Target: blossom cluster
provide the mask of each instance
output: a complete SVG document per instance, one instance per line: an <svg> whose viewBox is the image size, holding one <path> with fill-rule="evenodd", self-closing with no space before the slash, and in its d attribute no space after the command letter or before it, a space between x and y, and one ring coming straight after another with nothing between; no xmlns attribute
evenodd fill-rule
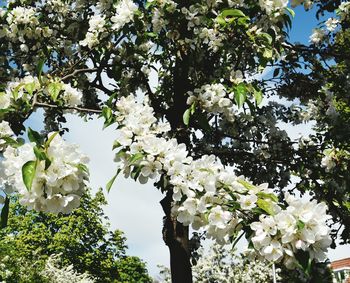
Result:
<svg viewBox="0 0 350 283"><path fill-rule="evenodd" d="M276 14L277 12L278 16L280 13L283 13L288 4L288 0L259 0L259 4L263 10L265 10L268 15ZM275 16L277 15L273 15Z"/></svg>
<svg viewBox="0 0 350 283"><path fill-rule="evenodd" d="M199 249L199 258L195 265L192 266L193 282L199 283L202 282L218 282L222 283L243 282L250 282L269 283L273 281L273 274L271 266L267 261L263 261L255 258L252 259L243 255L237 255L237 251L229 247L220 245L215 243L216 244L211 245L208 251L202 248ZM166 283L171 283L171 277L170 270L163 266L158 266L160 270L159 282ZM281 283L280 269L276 268L276 279Z"/></svg>
<svg viewBox="0 0 350 283"><path fill-rule="evenodd" d="M84 40L80 41L80 46L86 46L90 49L99 44L100 40L107 35L107 23L110 22L112 32L118 31L134 19L135 14L138 9L138 7L133 1L129 0L120 0L115 6L115 12L113 16L106 18L106 13L103 14L106 5L100 5L101 7L97 11L97 13L90 17L89 22L89 27L88 31L85 36Z"/></svg>
<svg viewBox="0 0 350 283"><path fill-rule="evenodd" d="M3 121L1 122L0 123L0 152L4 150L6 146L6 143L5 138L12 138L14 135L14 133L11 128L8 122L7 121Z"/></svg>
<svg viewBox="0 0 350 283"><path fill-rule="evenodd" d="M215 84L208 84L204 85L200 88L196 88L193 92L188 93L189 96L187 100L187 104L190 105L198 101L200 108L208 112L215 113L222 113L226 117L228 121L234 121L234 115L233 102L232 104L234 94L232 92L228 92L225 86L220 83Z"/></svg>
<svg viewBox="0 0 350 283"><path fill-rule="evenodd" d="M336 157L336 149L328 149L323 152L324 154L324 156L321 161L321 166L324 167L327 172L330 172L336 165L337 158Z"/></svg>
<svg viewBox="0 0 350 283"><path fill-rule="evenodd" d="M50 282L55 283L71 282L72 283L92 283L96 282L94 278L87 273L80 273L76 271L74 265L62 266L61 254L51 254L46 261L45 268L41 271L41 275L45 278L47 278Z"/></svg>
<svg viewBox="0 0 350 283"><path fill-rule="evenodd" d="M31 209L39 211L58 213L61 212L68 213L79 206L80 202L80 198L84 191L85 187L85 182L88 178L88 173L86 167L89 159L81 153L77 145L69 144L62 139L57 133L52 133L48 135L48 140L45 145L45 150L43 153L34 142L29 143L16 147L8 146L3 154L4 158L0 164L0 183L6 193L18 192L20 196L20 203ZM24 167L30 164L32 166L28 172L24 172ZM31 186L28 188L28 182L28 178L31 178Z"/></svg>
<svg viewBox="0 0 350 283"><path fill-rule="evenodd" d="M151 17L152 31L157 34L165 32L166 37L170 38L176 45L182 46L182 49L190 48L194 50L208 50L218 54L230 39L230 32L228 33L226 28L230 29L231 24L234 22L234 18L227 18L221 13L224 11L240 11L238 25L248 32L242 35L242 40L252 40L246 37L247 34L258 36L270 29L274 29L278 41L281 37L281 29L277 23L284 20L282 16L285 12L288 1L268 1L262 0L255 4L257 9L263 10L258 17L250 18L241 12L246 6L243 1L199 1L192 5L180 9L174 1L169 0L165 1L157 0L148 1ZM187 26L188 32L183 39L177 25L170 20L174 18L184 18L187 22ZM261 46L252 46L258 53Z"/></svg>
<svg viewBox="0 0 350 283"><path fill-rule="evenodd" d="M19 42L21 51L28 52L29 48L26 44L26 40L34 40L40 38L47 38L51 36L54 31L47 26L43 28L39 22L37 14L36 9L32 7L23 7L19 6L14 8L7 13L0 13L0 16L6 17L6 23L0 29L0 37L6 37L13 42ZM33 50L40 48L40 43L36 43L38 44L32 46Z"/></svg>
<svg viewBox="0 0 350 283"><path fill-rule="evenodd" d="M0 92L0 108L5 109L10 108L12 104L18 101L23 101L28 102L32 100L34 92L38 92L39 94L36 99L46 101L50 99L54 101L58 99L61 99L63 103L67 106L73 107L82 104L82 93L79 89L72 87L70 83L66 84L58 80L49 80L42 84L39 82L38 78L28 75L23 78L16 78L12 81L7 84L4 92Z"/></svg>
<svg viewBox="0 0 350 283"><path fill-rule="evenodd" d="M118 134L115 144L119 149L115 159L126 177L130 176L144 184L149 179L165 178L173 192L173 199L175 203L172 212L176 217L178 221L186 225L192 225L193 229L206 228L208 238L212 238L221 243L227 242L229 237L237 234L245 225L249 225L251 217L258 211L264 211L260 217L261 222L252 223L251 229L257 232L252 241L260 254L269 260L278 261L291 255L285 245L317 252L324 251L329 244L326 240L328 236L328 230L325 224L325 205L312 202L310 207L297 200L288 197L289 205L284 211L277 201L277 197L267 184L254 185L243 177L238 177L232 172L223 166L219 159L213 155L205 155L198 159L193 159L189 154L185 144L178 144L176 140L159 136L166 134L170 127L167 122L157 122L152 109L149 105L147 96L143 103L137 102L135 96L122 97L116 104L116 119L119 125L117 130ZM297 232L292 222L291 227L287 225L290 219L294 219L297 224L303 223L303 227ZM281 246L282 256L275 256L276 251L273 245ZM300 238L302 242L298 242L299 235L307 236L311 233L315 238ZM308 213L304 216L300 215L298 211ZM315 258L320 259L319 253Z"/></svg>
<svg viewBox="0 0 350 283"><path fill-rule="evenodd" d="M325 40L327 39L327 35L329 35L329 33L334 32L337 28L341 21L339 19L335 18L330 18L326 20L324 24L325 25L324 28L317 28L313 29L313 32L311 36L310 37L310 42L314 44L319 45Z"/></svg>
<svg viewBox="0 0 350 283"><path fill-rule="evenodd" d="M90 18L89 23L89 28L84 40L80 41L80 45L85 46L89 46L87 47L91 48L99 43L99 35L104 32L106 31L105 26L106 20L105 22L105 17L100 15L95 15Z"/></svg>
<svg viewBox="0 0 350 283"><path fill-rule="evenodd" d="M279 211L273 215L261 215L258 222L253 222L250 227L254 232L252 239L255 248L259 251L260 255L270 261L280 261L284 258L284 264L291 269L295 263L295 254L298 250L309 251L310 256L318 261L324 261L326 258L326 251L332 241L329 235L330 230L326 223L330 216L326 214L327 206L323 203L317 203L315 200L311 201L301 201L286 193L285 198L288 205L285 209Z"/></svg>
<svg viewBox="0 0 350 283"><path fill-rule="evenodd" d="M24 100L30 100L34 91L40 88L40 84L38 79L35 77L31 76L27 76L25 77L20 79L16 78L11 82L8 83L4 92L0 92L0 108L3 109L9 108L11 105L12 101L16 101L21 99Z"/></svg>

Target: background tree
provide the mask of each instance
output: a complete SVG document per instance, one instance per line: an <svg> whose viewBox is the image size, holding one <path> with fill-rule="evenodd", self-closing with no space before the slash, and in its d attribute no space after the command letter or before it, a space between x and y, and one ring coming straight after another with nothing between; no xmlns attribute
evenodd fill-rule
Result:
<svg viewBox="0 0 350 283"><path fill-rule="evenodd" d="M237 255L237 251L222 246L217 244L212 244L208 250L201 248L199 252L198 262L194 265L192 270L194 279L194 282L219 283L241 282L243 283L247 282L262 283L272 282L273 280L272 265L265 261L257 260L253 258L249 258L243 255ZM165 283L171 283L170 270L164 267L160 266L160 282ZM276 278L279 282L281 279L280 275L281 270L277 269Z"/></svg>
<svg viewBox="0 0 350 283"><path fill-rule="evenodd" d="M0 231L1 238L0 243L0 258L4 266L0 269L12 272L11 276L6 278L6 282L46 282L42 275L46 262L50 255L60 254L59 263L64 266L73 265L75 270L80 273L88 273L98 282L151 282L144 263L139 258L125 254L127 247L125 243L126 239L121 231L117 230L110 233L107 220L101 207L107 203L100 190L95 197L91 197L90 193L86 193L82 199L81 206L69 215L62 215L43 213L28 210L16 201L11 205L8 226ZM3 261L6 257L6 263Z"/></svg>
<svg viewBox="0 0 350 283"><path fill-rule="evenodd" d="M291 170L301 179L296 187L302 192L307 191L317 198L326 202L335 224L332 231L333 239L340 230L342 243L350 243L350 192L348 171L350 157L349 152L349 99L350 95L349 80L349 54L345 51L350 47L349 18L350 5L347 1L315 1L315 11L320 23L311 36L309 47L302 44L287 44L286 49L286 55L280 67L276 69L276 77L280 82L277 86L279 95L284 97L293 102L293 106L286 108L280 104L277 111L283 112L287 122L297 124L310 121L315 123L313 131L308 137L304 137L299 148L294 154L297 161L290 165Z"/></svg>

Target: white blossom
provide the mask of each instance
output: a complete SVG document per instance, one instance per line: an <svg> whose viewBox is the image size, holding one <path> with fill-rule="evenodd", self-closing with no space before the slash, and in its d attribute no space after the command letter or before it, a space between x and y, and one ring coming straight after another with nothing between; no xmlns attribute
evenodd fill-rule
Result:
<svg viewBox="0 0 350 283"><path fill-rule="evenodd" d="M325 31L322 29L317 28L313 29L313 32L311 36L310 37L310 42L311 42L317 45L321 43L325 37Z"/></svg>
<svg viewBox="0 0 350 283"><path fill-rule="evenodd" d="M1 122L0 123L0 153L3 149L4 151L6 141L2 138L7 137L13 137L14 135L14 134L8 122L7 121L3 121Z"/></svg>
<svg viewBox="0 0 350 283"><path fill-rule="evenodd" d="M0 165L2 173L0 179L0 181L5 188L9 187L20 194L20 203L30 208L39 211L51 212L58 213L58 212L69 213L80 204L80 198L84 191L85 187L84 181L88 178L87 173L84 168L88 162L88 158L80 152L77 145L72 145L67 143L57 134L52 133L48 136L53 138L46 151L47 156L52 163L46 168L46 160L36 160L36 166L35 173L31 189L28 190L22 178L22 169L23 165L30 161L35 161L36 157L34 153L34 143L28 143L17 148L7 147L4 153L4 159Z"/></svg>
<svg viewBox="0 0 350 283"><path fill-rule="evenodd" d="M147 182L149 178L155 179L161 175L172 185L174 205L171 212L176 216L178 221L188 225L192 225L193 229L205 228L207 232L207 237L214 239L220 243L226 243L229 237L236 234L242 227L241 223L245 215L229 206L235 202L248 214L257 206L265 210L270 214L260 214L259 221L251 223L250 227L255 232L251 239L255 248L261 256L271 261L283 261L292 266L290 259L295 251L299 249L310 251L311 256L319 260L327 248L329 230L325 223L328 218L326 214L326 206L315 202L305 203L286 195L288 206L284 209L276 202L277 198L267 184L253 185L243 177L238 177L227 170L215 155L205 155L197 159L190 157L184 144L178 144L176 139L168 139L158 135L165 134L169 129L167 122L163 122L166 126L159 127L146 96L143 102L137 102L134 96L130 95L120 99L116 104L116 119L119 123L118 136L116 142L119 146L119 152L116 157L125 176L131 176L143 183ZM203 107L221 107L219 101L227 95L225 88L221 84L203 87L203 95L200 90L198 95L191 98L188 103L198 102L203 103Z"/></svg>
<svg viewBox="0 0 350 283"><path fill-rule="evenodd" d="M122 0L117 4L116 9L116 14L110 18L113 24L112 29L117 31L121 29L124 25L132 21L133 21L135 12L138 10L138 6L133 2L130 0Z"/></svg>
<svg viewBox="0 0 350 283"><path fill-rule="evenodd" d="M336 28L339 23L339 20L334 18L329 18L325 23L326 26L328 31L333 32Z"/></svg>

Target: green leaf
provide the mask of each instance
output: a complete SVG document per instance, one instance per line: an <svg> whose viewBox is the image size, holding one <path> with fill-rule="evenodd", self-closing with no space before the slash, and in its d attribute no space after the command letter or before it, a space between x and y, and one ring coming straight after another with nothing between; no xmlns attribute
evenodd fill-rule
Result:
<svg viewBox="0 0 350 283"><path fill-rule="evenodd" d="M220 16L217 17L216 20L218 24L222 26L226 25L226 22L224 18L220 15Z"/></svg>
<svg viewBox="0 0 350 283"><path fill-rule="evenodd" d="M121 146L120 142L117 140L115 140L113 144L112 150L113 150Z"/></svg>
<svg viewBox="0 0 350 283"><path fill-rule="evenodd" d="M56 101L60 92L61 91L63 87L61 82L52 82L47 86L48 92L53 100L54 101Z"/></svg>
<svg viewBox="0 0 350 283"><path fill-rule="evenodd" d="M84 172L88 175L89 175L89 171L88 167L84 164L83 163L79 163L76 167L80 170Z"/></svg>
<svg viewBox="0 0 350 283"><path fill-rule="evenodd" d="M25 90L31 95L32 95L35 90L35 84L33 81L32 83L28 83L24 85Z"/></svg>
<svg viewBox="0 0 350 283"><path fill-rule="evenodd" d="M51 134L47 141L45 142L45 146L47 149L50 145L50 144L55 137L58 133L59 132L53 132L55 133Z"/></svg>
<svg viewBox="0 0 350 283"><path fill-rule="evenodd" d="M275 194L271 193L268 193L260 192L256 194L258 195L257 196L260 198L269 199L275 202L278 202L278 198Z"/></svg>
<svg viewBox="0 0 350 283"><path fill-rule="evenodd" d="M11 146L12 147L16 148L22 146L24 143L24 141L19 139L20 140L16 140L10 137L2 137L1 139L5 141L6 144Z"/></svg>
<svg viewBox="0 0 350 283"><path fill-rule="evenodd" d="M266 42L269 44L267 45L271 45L273 41L273 39L271 35L267 33L260 33L259 36L261 38Z"/></svg>
<svg viewBox="0 0 350 283"><path fill-rule="evenodd" d="M147 36L153 38L157 38L158 36L158 34L153 32L148 32L144 34Z"/></svg>
<svg viewBox="0 0 350 283"><path fill-rule="evenodd" d="M303 229L305 227L305 223L303 221L299 220L297 222L297 227L299 231Z"/></svg>
<svg viewBox="0 0 350 283"><path fill-rule="evenodd" d="M266 200L262 199L258 199L257 202L258 207L260 208L270 215L274 215L275 214L273 209L273 205L271 201Z"/></svg>
<svg viewBox="0 0 350 283"><path fill-rule="evenodd" d="M46 154L44 150L36 146L34 146L33 151L34 149L34 153L38 160L46 160L47 158Z"/></svg>
<svg viewBox="0 0 350 283"><path fill-rule="evenodd" d="M136 163L138 161L144 157L144 154L142 153L137 153L135 154L130 156L129 161L129 162L131 165Z"/></svg>
<svg viewBox="0 0 350 283"><path fill-rule="evenodd" d="M115 122L115 118L111 109L112 108L106 107L105 106L102 110L102 115L105 119L104 125L103 129L104 129L109 126Z"/></svg>
<svg viewBox="0 0 350 283"><path fill-rule="evenodd" d="M243 105L246 99L246 90L247 92L246 86L242 83L238 85L237 86L234 91L234 95L235 101L238 107L241 108Z"/></svg>
<svg viewBox="0 0 350 283"><path fill-rule="evenodd" d="M36 71L38 79L40 83L41 84L42 84L42 80L41 78L43 70L44 65L46 60L43 58L41 59L40 59L36 68Z"/></svg>
<svg viewBox="0 0 350 283"><path fill-rule="evenodd" d="M192 116L195 112L196 108L196 102L193 102L190 108L191 114Z"/></svg>
<svg viewBox="0 0 350 283"><path fill-rule="evenodd" d="M50 166L52 162L48 156L47 155L46 151L40 147L35 146L33 149L34 149L34 153L37 158L37 160L45 161L45 168L43 169L47 170Z"/></svg>
<svg viewBox="0 0 350 283"><path fill-rule="evenodd" d="M191 114L191 110L190 108L186 110L183 115L183 121L186 126L190 125L189 124Z"/></svg>
<svg viewBox="0 0 350 283"><path fill-rule="evenodd" d="M153 3L154 2L148 1L147 1L145 5L145 9L149 9L149 8Z"/></svg>
<svg viewBox="0 0 350 283"><path fill-rule="evenodd" d="M288 7L286 7L286 9L294 19L295 16L295 11L292 9Z"/></svg>
<svg viewBox="0 0 350 283"><path fill-rule="evenodd" d="M263 95L261 91L254 90L253 94L256 101L257 105L261 105L259 104L261 103L263 99Z"/></svg>
<svg viewBox="0 0 350 283"><path fill-rule="evenodd" d="M1 211L1 217L0 215L1 221L1 228L5 228L6 227L8 222L9 208L10 199L6 196L4 205Z"/></svg>
<svg viewBox="0 0 350 283"><path fill-rule="evenodd" d="M37 161L29 161L25 163L22 168L22 178L25 185L28 191L30 191L32 186L32 185L36 172Z"/></svg>
<svg viewBox="0 0 350 283"><path fill-rule="evenodd" d="M43 139L39 133L33 130L29 127L28 130L28 140L29 138L30 142L34 142L35 143L39 146L41 146L43 141Z"/></svg>
<svg viewBox="0 0 350 283"><path fill-rule="evenodd" d="M344 204L348 211L350 212L350 202L344 202Z"/></svg>
<svg viewBox="0 0 350 283"><path fill-rule="evenodd" d="M107 182L106 189L108 193L109 193L112 186L115 180L121 171L121 168L119 168L116 173L108 183Z"/></svg>
<svg viewBox="0 0 350 283"><path fill-rule="evenodd" d="M241 10L235 9L226 9L221 12L222 17L226 18L227 17L232 17L237 18L242 17L246 17L246 16Z"/></svg>
<svg viewBox="0 0 350 283"><path fill-rule="evenodd" d="M244 186L247 190L251 190L256 188L257 187L247 181L242 179L239 179L237 182Z"/></svg>
<svg viewBox="0 0 350 283"><path fill-rule="evenodd" d="M130 175L134 180L135 181L136 181L140 174L143 166L135 166Z"/></svg>
<svg viewBox="0 0 350 283"><path fill-rule="evenodd" d="M266 59L271 59L273 56L273 50L268 48L265 48L263 53L263 57L268 58Z"/></svg>

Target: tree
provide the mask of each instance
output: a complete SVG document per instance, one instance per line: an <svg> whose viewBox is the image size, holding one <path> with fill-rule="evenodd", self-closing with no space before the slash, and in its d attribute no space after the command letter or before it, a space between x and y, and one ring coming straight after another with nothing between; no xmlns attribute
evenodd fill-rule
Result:
<svg viewBox="0 0 350 283"><path fill-rule="evenodd" d="M228 247L224 247L221 245L215 244L210 246L210 250L206 251L202 248L199 252L199 257L198 262L194 265L192 270L193 272L194 282L220 283L219 282L225 283L234 282L246 282L265 283L273 281L273 277L272 266L267 262L262 261L247 257L243 255L238 256L236 250L229 250ZM171 282L169 269L161 266L160 275L160 282L165 283ZM280 270L277 270L276 275L276 279L280 281L281 277L279 276Z"/></svg>
<svg viewBox="0 0 350 283"><path fill-rule="evenodd" d="M350 202L349 177L347 173L349 166L349 88L348 80L349 72L349 55L343 51L349 48L349 11L350 7L348 2L330 1L319 1L317 14L320 18L324 12L332 13L330 18L315 30L311 38L311 46L306 46L299 44L293 48L287 49L286 60L281 62L281 79L282 83L278 86L280 94L289 99L299 98L300 103L295 105L293 110L286 115L291 123L300 123L306 120L315 122L314 132L304 142L298 153L298 162L293 165L294 170L302 178L296 188L302 191L311 191L317 198L326 202L335 223L332 233L334 238L340 230L342 243L349 243L350 223ZM307 174L308 178L303 178L303 174Z"/></svg>
<svg viewBox="0 0 350 283"><path fill-rule="evenodd" d="M261 101L275 94L283 95L282 88L287 78L269 78L262 72L272 68L275 77L281 72L285 75L299 66L294 59L300 48L286 42L294 13L287 5L289 1L226 1L196 0L105 1L31 1L10 1L1 14L2 25L0 42L3 90L0 101L5 153L3 184L6 190L14 189L20 194L22 203L37 210L66 213L77 207L87 178L86 159L76 148L69 145L58 135L50 132L63 132L64 113L71 112L87 117L97 113L105 119L105 125L116 127L117 139L114 146L118 167L116 171L143 183L152 179L165 196L161 203L165 213L163 238L170 251L172 280L176 282L192 282L190 258L189 225L207 230L207 235L221 242L233 242L244 234L258 254L270 261L282 262L290 268L303 264L306 269L311 260L322 261L331 241L326 223L329 218L323 203L301 201L284 192L292 174L301 177L301 190L315 190L314 186L302 186L312 180L321 185L324 175L309 175L322 163L323 147L314 147L311 152L303 140L293 141L279 125L281 121L290 123L300 121L294 108L272 102L261 106ZM32 144L23 144L15 136L25 131L23 123L38 107L45 110L46 131L41 135L32 130L27 131ZM327 10L339 5L338 1L320 1ZM154 73L158 81L156 88L149 84L149 73ZM295 97L302 98L309 93L293 87ZM311 38L314 43L321 41L319 31ZM323 49L311 46L307 51L322 53ZM315 192L315 198L332 201ZM316 89L320 86L318 80L311 80ZM107 185L107 190L111 189L115 176ZM76 153L62 159L71 149ZM292 5L299 5L304 1L292 1ZM308 7L313 3L305 1L304 6ZM6 208L3 214L6 221Z"/></svg>
<svg viewBox="0 0 350 283"><path fill-rule="evenodd" d="M80 207L70 214L66 215L29 211L16 201L11 205L8 226L0 231L1 238L0 243L0 259L7 259L4 268L13 274L6 278L6 282L46 282L43 270L52 270L45 267L50 256L61 255L50 260L54 263L66 266L72 265L76 271L82 274L86 272L94 278L96 282L150 282L145 265L139 258L126 255L126 240L122 232L118 230L110 232L106 223L107 218L104 214L101 206L107 204L103 194L100 190L93 199L88 192L83 196Z"/></svg>

